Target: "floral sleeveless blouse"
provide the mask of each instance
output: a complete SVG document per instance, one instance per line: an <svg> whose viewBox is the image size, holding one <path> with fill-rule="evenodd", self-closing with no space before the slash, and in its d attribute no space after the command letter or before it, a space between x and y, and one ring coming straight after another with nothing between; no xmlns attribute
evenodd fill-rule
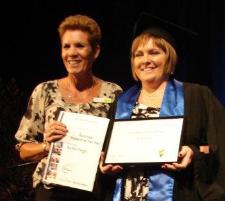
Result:
<svg viewBox="0 0 225 201"><path fill-rule="evenodd" d="M112 82L102 81L100 93L96 100L95 99L91 102L83 104L74 104L65 102L65 101L60 92L58 86L58 80L52 80L41 83L35 87L29 100L28 106L26 112L22 118L19 128L15 135L18 142L17 149L19 149L22 144L26 142L39 143L43 142L43 133L48 124L53 120L57 120L58 115L60 111L66 111L85 114L88 114L101 117L107 117L110 107L110 103L102 101L98 101L105 99L113 101L115 98L122 90L120 86ZM46 156L39 162L33 175L33 187L35 188L41 181L47 158Z"/></svg>

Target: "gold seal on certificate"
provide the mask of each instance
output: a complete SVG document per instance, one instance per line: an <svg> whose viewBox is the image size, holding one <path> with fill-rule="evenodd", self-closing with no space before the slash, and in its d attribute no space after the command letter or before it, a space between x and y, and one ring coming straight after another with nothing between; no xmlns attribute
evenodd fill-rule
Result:
<svg viewBox="0 0 225 201"><path fill-rule="evenodd" d="M115 120L112 126L112 128L108 142L106 153L105 164L129 164L150 163L154 163L173 162L177 161L180 144L181 132L182 134L183 117L171 117L167 118L162 118L142 119L120 120Z"/></svg>
<svg viewBox="0 0 225 201"><path fill-rule="evenodd" d="M68 132L66 136L61 140L51 144L50 152L49 153L43 179L44 184L52 184L65 186L79 189L88 191L92 191L94 184L101 152L107 130L109 121L107 118L69 112L60 112L58 120L65 124L67 126Z"/></svg>

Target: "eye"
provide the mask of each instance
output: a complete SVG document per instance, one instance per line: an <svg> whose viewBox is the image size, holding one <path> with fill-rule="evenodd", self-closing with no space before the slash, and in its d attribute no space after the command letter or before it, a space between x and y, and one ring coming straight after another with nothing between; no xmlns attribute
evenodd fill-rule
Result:
<svg viewBox="0 0 225 201"><path fill-rule="evenodd" d="M144 54L142 52L138 51L134 53L133 57L140 57Z"/></svg>
<svg viewBox="0 0 225 201"><path fill-rule="evenodd" d="M150 49L149 54L153 55L157 55L161 53L159 50L154 49L152 50L151 51Z"/></svg>
<svg viewBox="0 0 225 201"><path fill-rule="evenodd" d="M85 44L79 43L77 43L76 46L77 48L81 48L85 47Z"/></svg>
<svg viewBox="0 0 225 201"><path fill-rule="evenodd" d="M64 44L63 47L63 49L67 49L71 47L70 46L69 44Z"/></svg>

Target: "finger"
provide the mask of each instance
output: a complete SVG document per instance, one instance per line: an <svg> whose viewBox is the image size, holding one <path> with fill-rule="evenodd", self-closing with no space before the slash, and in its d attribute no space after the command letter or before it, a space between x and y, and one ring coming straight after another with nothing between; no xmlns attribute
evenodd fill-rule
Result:
<svg viewBox="0 0 225 201"><path fill-rule="evenodd" d="M63 127L55 127L57 126L50 128L46 129L45 133L44 134L44 139L46 140L50 137L56 135L61 135L65 136L67 132L67 129Z"/></svg>
<svg viewBox="0 0 225 201"><path fill-rule="evenodd" d="M182 159L180 162L181 163L175 163L175 166L179 168L186 168L191 162L192 158L190 153L186 153L186 154Z"/></svg>
<svg viewBox="0 0 225 201"><path fill-rule="evenodd" d="M103 166L104 156L105 156L104 152L101 152L99 163L99 168L104 175L107 170L107 168Z"/></svg>
<svg viewBox="0 0 225 201"><path fill-rule="evenodd" d="M61 139L66 135L56 134L58 135L54 134L56 135L52 135L45 138L45 141L49 142L53 142Z"/></svg>
<svg viewBox="0 0 225 201"><path fill-rule="evenodd" d="M167 164L164 164L160 167L163 169L170 170L174 171L178 169L172 164L170 164L166 163Z"/></svg>
<svg viewBox="0 0 225 201"><path fill-rule="evenodd" d="M103 152L101 152L100 159L102 161L103 161L105 157L105 153Z"/></svg>
<svg viewBox="0 0 225 201"><path fill-rule="evenodd" d="M49 136L57 135L61 135L65 136L67 132L66 132L62 130L53 129L50 133Z"/></svg>
<svg viewBox="0 0 225 201"><path fill-rule="evenodd" d="M49 123L49 127L56 126L57 125L65 127L67 126L63 123L59 121L51 121L53 122Z"/></svg>
<svg viewBox="0 0 225 201"><path fill-rule="evenodd" d="M123 170L123 168L121 166L117 165L113 165L109 164L109 165L102 166L101 169L102 173L104 174L108 173L109 174L114 174L119 172Z"/></svg>
<svg viewBox="0 0 225 201"><path fill-rule="evenodd" d="M182 149L179 154L179 162L177 163L173 163L174 167L176 167L178 169L183 169L187 167L191 162L192 161L193 151L187 146L183 146Z"/></svg>
<svg viewBox="0 0 225 201"><path fill-rule="evenodd" d="M179 158L183 158L185 155L187 151L186 148L186 146L182 146L182 147L179 153Z"/></svg>
<svg viewBox="0 0 225 201"><path fill-rule="evenodd" d="M110 173L116 173L122 170L123 169L122 167L118 165L114 165L110 164L104 165L105 153L103 152L101 152L99 166L100 169L103 174Z"/></svg>
<svg viewBox="0 0 225 201"><path fill-rule="evenodd" d="M61 122L57 121L54 121L50 123L46 129L47 130L51 131L55 129L60 130L67 132L68 132L66 125Z"/></svg>
<svg viewBox="0 0 225 201"><path fill-rule="evenodd" d="M53 126L52 124L52 126L47 129L46 128L47 134L51 135L50 134L59 132L61 133L64 132L62 133L67 133L68 131L68 130L65 126L59 125L55 125Z"/></svg>
<svg viewBox="0 0 225 201"><path fill-rule="evenodd" d="M188 152L189 154L193 152L191 148L188 146L182 146L181 151L179 153L179 157L183 158L181 157L184 157Z"/></svg>
<svg viewBox="0 0 225 201"><path fill-rule="evenodd" d="M63 132L68 132L68 130L66 126L62 125L60 125L56 124L53 129L58 130L65 131Z"/></svg>
<svg viewBox="0 0 225 201"><path fill-rule="evenodd" d="M117 173L123 170L123 167L118 165L116 165L112 167L112 171L113 173Z"/></svg>
<svg viewBox="0 0 225 201"><path fill-rule="evenodd" d="M112 171L113 166L111 164L105 165L104 166L105 153L103 152L101 152L100 158L99 167L102 173L105 174Z"/></svg>
<svg viewBox="0 0 225 201"><path fill-rule="evenodd" d="M181 170L186 168L186 164L180 163L174 163L172 164L175 169L177 170Z"/></svg>
<svg viewBox="0 0 225 201"><path fill-rule="evenodd" d="M110 173L112 169L113 166L111 165L104 165L106 166L100 165L100 169L103 174Z"/></svg>

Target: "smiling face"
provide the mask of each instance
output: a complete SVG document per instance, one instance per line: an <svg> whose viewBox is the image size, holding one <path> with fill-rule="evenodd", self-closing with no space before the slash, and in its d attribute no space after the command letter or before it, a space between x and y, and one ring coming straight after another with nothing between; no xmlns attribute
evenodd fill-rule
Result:
<svg viewBox="0 0 225 201"><path fill-rule="evenodd" d="M100 49L99 47L93 48L90 43L89 37L89 33L77 29L75 30L66 30L64 34L62 35L61 40L61 53L62 59L66 69L69 74L78 75L83 75L88 74L92 72L92 65L95 59L98 57Z"/></svg>
<svg viewBox="0 0 225 201"><path fill-rule="evenodd" d="M156 84L159 84L168 79L168 75L166 72L166 68L167 56L165 52L155 44L152 38L149 38L146 42L140 43L135 50L132 55L132 64L133 72L135 75L142 83L145 82Z"/></svg>
<svg viewBox="0 0 225 201"><path fill-rule="evenodd" d="M131 50L131 59L132 75L136 81L141 80L142 84L146 83L150 83L156 86L164 81L168 80L170 74L174 72L177 61L177 56L176 51L173 46L169 43L163 38L159 36L154 36L149 32L144 32L138 36L133 40Z"/></svg>

